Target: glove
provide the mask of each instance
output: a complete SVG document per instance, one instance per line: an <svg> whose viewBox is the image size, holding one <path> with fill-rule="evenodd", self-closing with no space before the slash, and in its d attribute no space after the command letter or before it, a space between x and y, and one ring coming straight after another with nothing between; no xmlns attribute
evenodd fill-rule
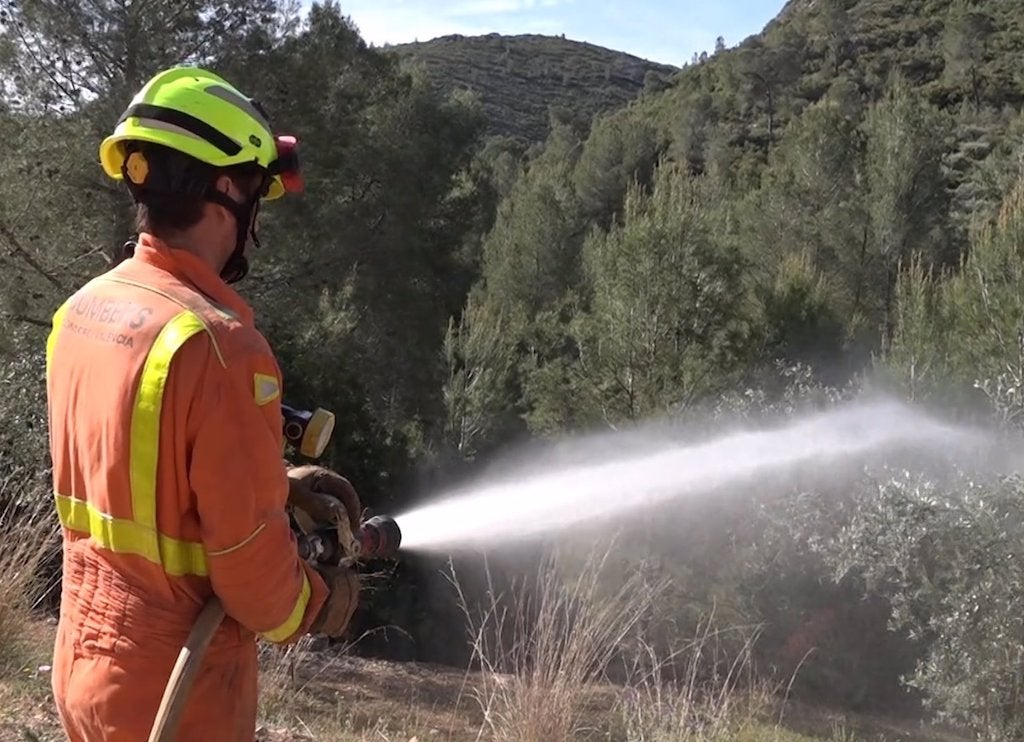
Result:
<svg viewBox="0 0 1024 742"><path fill-rule="evenodd" d="M309 464L288 469L289 487L288 503L305 511L315 521L321 523L337 523L346 517L352 533L358 532L361 518L361 505L358 495L348 480L333 471L320 466Z"/></svg>
<svg viewBox="0 0 1024 742"><path fill-rule="evenodd" d="M359 583L354 571L346 567L325 566L317 568L329 588L329 593L321 609L310 628L310 633L336 637L342 635L348 627L358 603Z"/></svg>

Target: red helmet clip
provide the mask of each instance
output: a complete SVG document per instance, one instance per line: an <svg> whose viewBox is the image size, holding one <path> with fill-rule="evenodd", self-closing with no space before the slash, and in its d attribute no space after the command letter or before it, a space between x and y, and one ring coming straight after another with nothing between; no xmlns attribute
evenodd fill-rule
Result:
<svg viewBox="0 0 1024 742"><path fill-rule="evenodd" d="M286 192L291 193L301 193L304 189L304 181L300 165L298 150L298 143L296 137L289 135L279 135L274 138L277 150L277 158L271 166L270 170L272 174L279 176Z"/></svg>

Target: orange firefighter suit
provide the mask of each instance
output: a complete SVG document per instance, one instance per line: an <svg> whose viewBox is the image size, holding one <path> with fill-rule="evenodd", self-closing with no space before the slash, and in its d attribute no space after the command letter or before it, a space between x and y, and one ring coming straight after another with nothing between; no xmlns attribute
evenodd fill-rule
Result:
<svg viewBox="0 0 1024 742"><path fill-rule="evenodd" d="M180 740L253 740L257 699L257 635L273 642L290 642L306 632L326 599L327 588L321 576L299 559L285 509L289 486L284 466L279 368L245 301L202 260L143 233L134 256L86 284L56 311L47 347L47 381L54 494L64 536L62 593L52 683L60 718L71 741L146 740L171 669L195 618L213 591L220 597L227 614L205 657L181 720Z"/></svg>

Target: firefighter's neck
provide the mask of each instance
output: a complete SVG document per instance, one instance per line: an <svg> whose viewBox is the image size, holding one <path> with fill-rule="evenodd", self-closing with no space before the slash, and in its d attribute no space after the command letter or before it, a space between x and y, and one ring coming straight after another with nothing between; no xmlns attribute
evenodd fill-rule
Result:
<svg viewBox="0 0 1024 742"><path fill-rule="evenodd" d="M234 216L222 207L215 204L206 204L203 218L191 228L160 236L170 247L188 252L199 258L218 274L222 271L235 248L237 239L237 228Z"/></svg>
<svg viewBox="0 0 1024 742"><path fill-rule="evenodd" d="M203 215L199 222L188 228L180 231L167 240L169 244L192 253L208 264L215 273L220 274L236 248L238 236L238 226L235 213L227 208L223 204L207 200L203 205ZM244 195L233 180L225 175L217 179L215 187L232 201L239 202L243 199Z"/></svg>

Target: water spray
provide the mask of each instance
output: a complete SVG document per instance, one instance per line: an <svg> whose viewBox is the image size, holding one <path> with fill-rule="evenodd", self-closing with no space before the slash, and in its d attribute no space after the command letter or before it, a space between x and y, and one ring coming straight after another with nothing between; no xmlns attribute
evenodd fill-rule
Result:
<svg viewBox="0 0 1024 742"><path fill-rule="evenodd" d="M861 402L798 418L778 428L744 429L700 442L681 443L648 433L616 434L599 445L587 439L569 447L574 459L543 462L536 457L519 463L512 475L484 477L472 486L442 495L433 501L392 518L378 515L364 522L356 532L321 526L297 535L301 557L312 563L337 564L355 559L394 558L400 550L449 554L461 549L500 546L545 533L578 534L580 524L612 518L627 519L681 499L712 494L762 491L769 480L793 484L809 471L832 482L841 481L846 466L893 460L902 454L937 455L948 461L992 451L990 438L976 431L948 425L905 405L892 402ZM221 617L219 602L213 600L204 609L172 673L150 742L169 740L195 667ZM319 456L330 437L332 418L287 410L289 438L301 450Z"/></svg>
<svg viewBox="0 0 1024 742"><path fill-rule="evenodd" d="M621 433L568 445L564 459L541 462L536 455L515 463L510 474L485 476L472 485L446 494L395 517L402 525L405 550L449 554L457 550L499 547L542 535L581 533L580 525L607 521L621 524L687 498L763 492L770 486L793 486L806 483L807 478L834 484L857 477L856 467L927 457L970 460L991 443L981 432L947 424L909 406L891 401L864 401L794 418L785 425L737 430L697 442L672 441L649 432Z"/></svg>

